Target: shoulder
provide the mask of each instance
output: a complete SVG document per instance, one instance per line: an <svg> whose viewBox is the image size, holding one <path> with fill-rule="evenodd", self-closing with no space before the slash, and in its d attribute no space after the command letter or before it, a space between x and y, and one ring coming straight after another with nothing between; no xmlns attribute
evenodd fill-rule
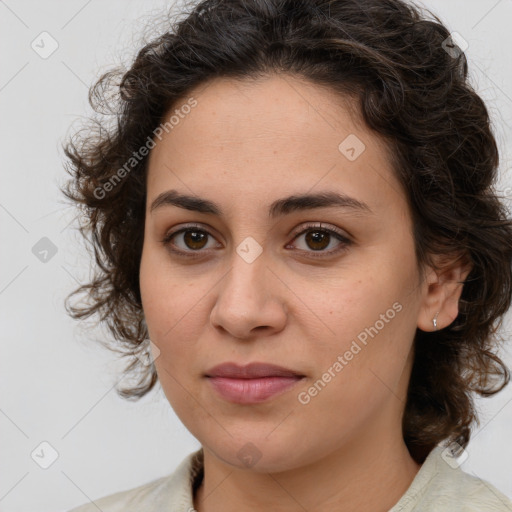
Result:
<svg viewBox="0 0 512 512"><path fill-rule="evenodd" d="M170 480L170 476L166 476L131 489L108 495L72 509L67 512L97 512L99 508L104 512L118 512L132 510L133 505L152 505L152 496L160 495L165 492L166 484Z"/></svg>
<svg viewBox="0 0 512 512"><path fill-rule="evenodd" d="M202 449L201 449L186 456L178 466L173 473L127 490L104 496L69 510L67 512L106 512L139 512L143 510L147 512L159 512L165 509L185 511L192 510L193 498L192 484L195 478L202 467Z"/></svg>
<svg viewBox="0 0 512 512"><path fill-rule="evenodd" d="M448 448L439 445L428 456L408 489L399 502L388 512L452 512L456 510L460 512L512 512L512 501L489 482L463 471L455 459L451 455Z"/></svg>

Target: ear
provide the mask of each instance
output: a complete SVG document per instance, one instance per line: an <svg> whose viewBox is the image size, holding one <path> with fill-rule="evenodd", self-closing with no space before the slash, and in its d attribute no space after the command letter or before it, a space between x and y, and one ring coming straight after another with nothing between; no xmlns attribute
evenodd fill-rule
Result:
<svg viewBox="0 0 512 512"><path fill-rule="evenodd" d="M417 327L427 332L436 330L432 319L437 318L437 331L450 325L457 318L459 311L458 305L464 282L472 268L472 264L461 256L449 259L445 256L435 255L434 260L435 269L432 265L427 267L423 284L422 301L419 313Z"/></svg>

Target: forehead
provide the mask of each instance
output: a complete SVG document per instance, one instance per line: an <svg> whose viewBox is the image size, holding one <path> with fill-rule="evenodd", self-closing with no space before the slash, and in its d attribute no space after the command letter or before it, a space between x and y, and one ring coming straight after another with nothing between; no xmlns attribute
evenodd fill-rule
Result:
<svg viewBox="0 0 512 512"><path fill-rule="evenodd" d="M176 101L165 117L168 117L185 107L188 113L179 116L180 120L172 129L175 135L186 127L195 132L197 139L206 134L209 142L233 142L242 143L252 136L256 138L275 137L284 140L288 137L313 139L316 143L329 132L337 138L350 128L353 132L366 130L358 111L356 98L340 95L327 87L312 83L294 76L282 74L247 79L215 78L197 87ZM190 110L185 106L193 96L197 105Z"/></svg>
<svg viewBox="0 0 512 512"><path fill-rule="evenodd" d="M224 78L213 80L196 88L177 102L164 118L164 122L173 114L176 121L170 130L163 132L150 154L148 169L148 195L150 199L165 189L175 188L205 196L215 188L216 195L225 194L227 200L233 202L235 191L246 198L271 198L272 191L302 191L329 187L350 195L358 195L363 201L378 203L386 200L386 194L403 196L389 161L389 149L381 138L366 127L359 117L354 99L341 96L327 88L288 76L276 75L253 81L241 81ZM192 108L181 108L190 103L191 97L196 105Z"/></svg>

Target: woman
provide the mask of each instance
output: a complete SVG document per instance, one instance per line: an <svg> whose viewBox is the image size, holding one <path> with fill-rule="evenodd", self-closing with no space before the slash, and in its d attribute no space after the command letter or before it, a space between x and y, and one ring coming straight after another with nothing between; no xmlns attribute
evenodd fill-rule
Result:
<svg viewBox="0 0 512 512"><path fill-rule="evenodd" d="M468 84L466 57L440 21L399 0L286 1L204 0L169 31L140 50L131 70L104 74L93 92L98 111L111 89L118 92L117 126L103 126L81 143L69 140L66 150L73 179L64 193L87 207L83 235L93 234L99 272L92 282L74 292L88 292L92 305L68 308L76 319L100 313L132 361L126 372L144 371L137 385L118 392L126 398L141 398L159 381L172 408L201 445L172 474L73 510L218 511L451 511L512 510L511 500L490 484L459 469L476 419L472 392L487 396L499 391L509 382L509 371L496 354L499 340L495 332L511 303L512 222L493 190L498 164L498 152L485 105Z"/></svg>

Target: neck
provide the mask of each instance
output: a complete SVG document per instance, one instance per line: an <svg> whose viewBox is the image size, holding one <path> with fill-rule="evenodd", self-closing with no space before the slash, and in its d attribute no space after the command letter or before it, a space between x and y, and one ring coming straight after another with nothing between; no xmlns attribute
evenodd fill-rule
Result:
<svg viewBox="0 0 512 512"><path fill-rule="evenodd" d="M295 512L299 511L318 512L338 511L349 512L364 512L387 511L395 505L410 485L420 468L410 455L401 437L397 442L381 444L353 442L305 466L278 473L261 473L235 468L224 463L208 450L204 449L204 479L194 498L194 508L199 512L227 512L272 510L282 512Z"/></svg>

